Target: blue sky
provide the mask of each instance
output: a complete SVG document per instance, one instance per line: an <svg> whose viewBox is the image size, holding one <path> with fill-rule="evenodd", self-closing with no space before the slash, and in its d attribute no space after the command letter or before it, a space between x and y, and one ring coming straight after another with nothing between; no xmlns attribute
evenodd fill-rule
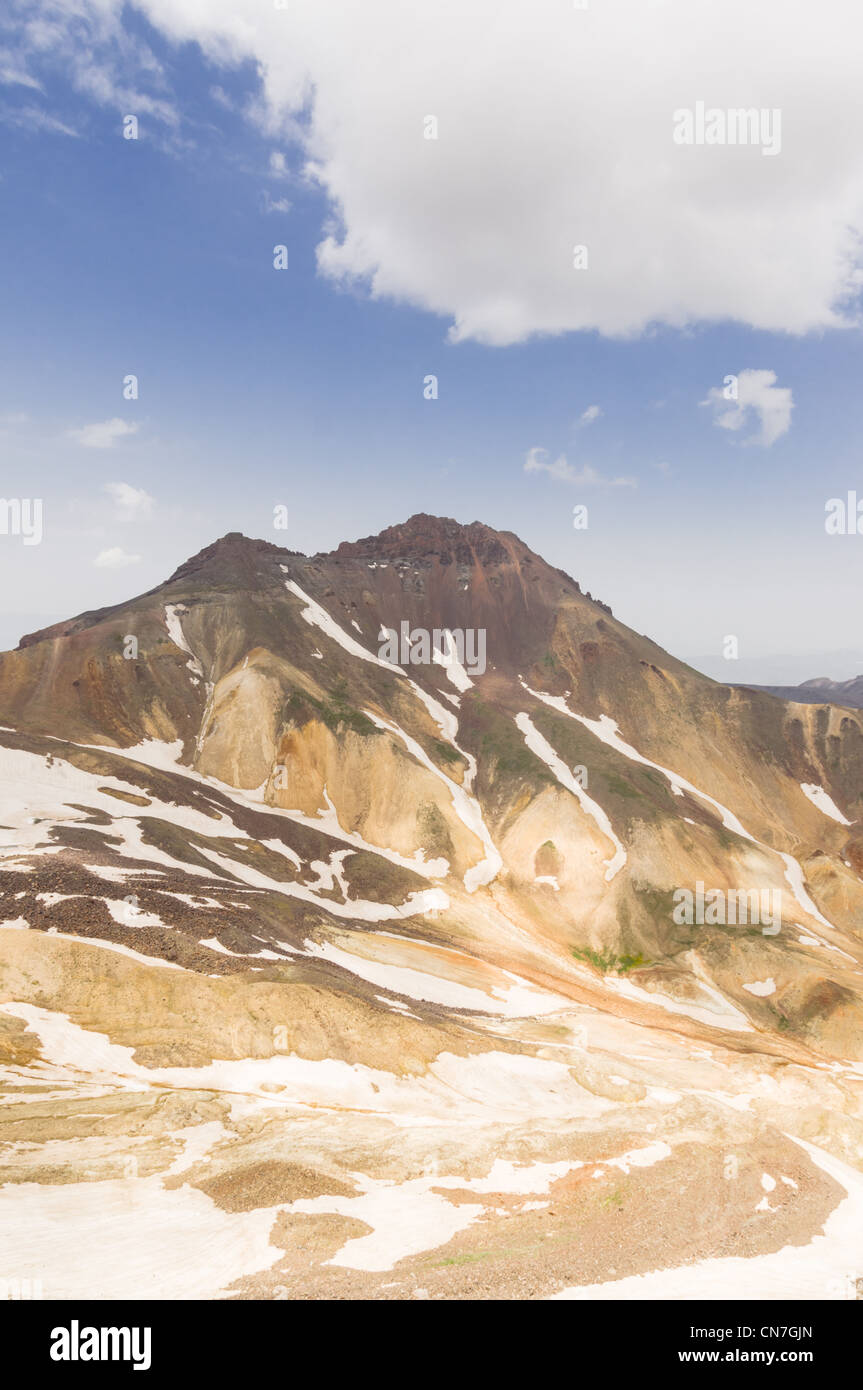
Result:
<svg viewBox="0 0 863 1390"><path fill-rule="evenodd" d="M620 618L720 679L789 681L863 671L863 643L850 620L863 566L863 537L825 534L825 501L863 487L863 340L846 293L841 327L830 320L850 271L825 230L819 266L822 226L794 222L757 151L723 151L722 177L704 186L701 164L676 187L677 225L707 203L727 245L672 244L643 182L619 189L615 228L632 215L621 263L632 281L613 295L600 284L588 310L575 303L561 327L554 318L570 291L541 283L547 244L502 217L484 220L495 199L541 201L577 175L601 189L614 140L590 151L503 148L504 171L489 166L485 132L461 114L458 171L435 171L427 228L402 225L424 196L410 181L428 149L390 149L386 109L367 130L368 167L352 154L350 71L309 28L305 88L270 70L266 36L230 47L230 16L257 10L240 4L197 34L192 5L180 36L156 0L147 10L80 4L35 6L55 34L34 31L32 6L13 15L0 64L0 255L5 268L0 399L4 497L43 498L44 538L37 547L0 535L0 645L13 646L23 631L145 591L212 538L234 529L313 553L426 510L511 530L610 604ZM737 430L719 426L724 407L707 401L728 373L774 372ZM848 220L846 189L860 170L840 149L823 204L823 228ZM764 265L778 264L776 294L758 299L763 267L747 287L747 241L769 218ZM793 119L785 119L785 156L811 171L817 131L795 155ZM647 323L617 326L640 296L640 278L651 281ZM765 443L764 402L776 404L778 437ZM122 139L123 114L139 110L139 139ZM572 529L574 504L589 506L588 530ZM275 505L289 507L289 531L273 531ZM328 236L337 247L337 274L318 250ZM138 375L139 399L123 400L125 374ZM738 636L740 660L722 659L726 635ZM274 245L288 246L288 270L273 269ZM438 400L423 399L426 374L438 376ZM613 30L593 36L601 55L614 46ZM58 32L80 60L59 62ZM610 239L599 230L590 247L596 262ZM674 149L656 146L657 180ZM731 156L749 157L744 188ZM383 5L380 39L396 21ZM417 96L417 123L435 95ZM532 455L552 470L525 471Z"/></svg>

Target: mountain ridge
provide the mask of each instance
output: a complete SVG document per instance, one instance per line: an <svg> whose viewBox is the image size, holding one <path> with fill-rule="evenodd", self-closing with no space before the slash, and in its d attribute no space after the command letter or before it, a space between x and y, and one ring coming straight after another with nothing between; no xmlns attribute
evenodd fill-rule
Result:
<svg viewBox="0 0 863 1390"><path fill-rule="evenodd" d="M388 1201L433 1204L426 1243L405 1249L400 1270L450 1292L466 1288L491 1249L499 1288L511 1296L523 1288L523 1250L561 1248L560 1263L529 1262L540 1291L709 1256L805 1244L832 1210L829 1179L788 1134L827 1144L834 1158L853 1163L863 1143L858 1077L863 1061L863 715L825 703L802 706L711 681L629 628L510 533L419 515L398 527L313 557L231 533L204 547L147 594L53 627L0 659L0 1088L17 1125L12 1181L53 1184L56 1126L62 1117L63 1182L76 1199L95 1176L137 1194L127 1157L140 1156L148 1201L189 1201L301 1233L284 1257L308 1288L348 1296L377 1288L387 1275L340 1268L362 1241L345 1212L374 1227L370 1203ZM649 1254L641 1243L645 1215L677 1235ZM240 1291L274 1297L268 1262ZM455 1256L431 1267L423 1251L452 1239ZM763 1173L789 1178L764 1207ZM741 1153L740 1181L723 1183L729 1154ZM692 1223L677 1220L684 1192L695 1193ZM474 1236L446 1223L483 1214ZM717 1189L706 1233L696 1214ZM451 1187L475 1194L457 1207L445 1198ZM111 1133L101 1134L103 1103L110 1093ZM303 1226L311 1199L321 1224Z"/></svg>
<svg viewBox="0 0 863 1390"><path fill-rule="evenodd" d="M765 692L784 700L810 704L830 703L853 708L863 708L863 675L844 681L836 681L826 677L814 678L793 686L761 685L748 685L744 688Z"/></svg>
<svg viewBox="0 0 863 1390"><path fill-rule="evenodd" d="M238 532L228 532L183 561L165 580L132 599L98 609L92 609L21 637L17 649L22 649L43 640L68 635L123 608L150 597L170 585L183 581L207 582L214 585L257 588L263 575L273 578L262 562L281 558L316 563L377 559L392 563L430 563L436 559L444 568L454 563L462 568L508 563L531 565L537 562L549 570L553 569L512 532L499 532L481 522L460 523L452 519L417 512L405 522L385 528L380 532L353 542L344 541L330 551L307 554ZM580 584L559 568L553 571L581 593ZM610 614L610 607L586 593L586 597Z"/></svg>

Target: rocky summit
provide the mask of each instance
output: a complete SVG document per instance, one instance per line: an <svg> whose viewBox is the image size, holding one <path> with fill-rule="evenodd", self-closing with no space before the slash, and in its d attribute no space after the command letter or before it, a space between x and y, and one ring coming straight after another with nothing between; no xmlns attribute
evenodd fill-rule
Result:
<svg viewBox="0 0 863 1390"><path fill-rule="evenodd" d="M28 635L0 658L0 1207L0 1268L43 1283L45 1298L350 1298L831 1297L855 1297L863 1196L863 713L827 687L794 699L716 683L669 655L507 531L424 515L313 557L231 532L185 562L158 589Z"/></svg>

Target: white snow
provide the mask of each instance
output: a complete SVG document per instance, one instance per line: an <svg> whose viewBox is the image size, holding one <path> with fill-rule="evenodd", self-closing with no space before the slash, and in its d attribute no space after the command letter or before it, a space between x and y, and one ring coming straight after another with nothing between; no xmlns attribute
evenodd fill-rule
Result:
<svg viewBox="0 0 863 1390"><path fill-rule="evenodd" d="M615 992L626 998L661 1008L669 1012L689 1017L713 1027L719 1027L731 1031L752 1031L752 1027L746 1017L717 992L700 981L701 988L706 997L703 1004L680 1001L663 994L646 990L625 978L609 976L604 983Z"/></svg>
<svg viewBox="0 0 863 1390"><path fill-rule="evenodd" d="M806 890L804 882L802 868L795 858L786 852L774 851L783 862L785 877L800 908L830 930L834 929L831 924L820 912Z"/></svg>
<svg viewBox="0 0 863 1390"><path fill-rule="evenodd" d="M681 776L644 756L620 737L617 723L606 715L601 715L596 721L580 715L569 709L564 698L532 690L522 681L524 688L533 696L558 711L579 722L603 742L630 760L652 768L665 776L671 785L672 791L679 795L688 792L707 802L718 812L726 828L755 843L754 837L746 830L730 810Z"/></svg>
<svg viewBox="0 0 863 1390"><path fill-rule="evenodd" d="M728 808L678 774L645 757L619 736L617 723L604 714L596 721L571 711L563 698L531 690L522 679L521 684L531 695L585 726L606 744L631 760L650 767L664 775L678 794L687 791L711 805L720 815L723 826L769 853L775 853L783 861L785 877L800 908L832 931L832 926L821 914L806 891L801 867L792 856L765 845L748 831Z"/></svg>
<svg viewBox="0 0 863 1390"><path fill-rule="evenodd" d="M354 1175L365 1190L358 1196L325 1196L295 1201L288 1210L310 1214L322 1212L338 1213L359 1220L373 1228L369 1234L350 1239L326 1264L368 1271L389 1271L398 1260L446 1243L456 1234L473 1223L486 1210L482 1204L454 1204L432 1189L442 1186L439 1178L418 1178L398 1184Z"/></svg>
<svg viewBox="0 0 863 1390"><path fill-rule="evenodd" d="M170 743L153 739L145 739L141 743L124 748L113 748L97 745L79 745L125 758L160 770L179 773L188 776L193 775L191 770L179 762L183 751L183 741L179 739Z"/></svg>
<svg viewBox="0 0 863 1390"><path fill-rule="evenodd" d="M317 880L307 885L311 891L333 891L337 886L346 900L349 898L349 887L345 878L343 864L344 860L356 852L351 849L331 852L328 862L320 861L312 861L309 866L318 875Z"/></svg>
<svg viewBox="0 0 863 1390"><path fill-rule="evenodd" d="M378 903L359 899L349 899L344 902L318 896L312 889L294 881L282 881L274 879L248 864L227 857L209 848L198 846L198 851L223 871L233 875L250 886L261 888L310 903L335 916L352 919L377 922L413 916L434 910L446 910L449 906L449 896L440 888L425 889L410 893L403 904Z"/></svg>
<svg viewBox="0 0 863 1390"><path fill-rule="evenodd" d="M205 907L223 909L225 904L217 899L203 895L198 896L179 892L174 890L164 890L169 892L169 896L183 902L194 909Z"/></svg>
<svg viewBox="0 0 863 1390"><path fill-rule="evenodd" d="M426 860L421 848L410 857L365 840L357 831L345 831L339 823L336 810L324 786L323 795L328 810L313 817L292 809L268 805L263 799L266 782L256 792L240 789L209 776L205 776L178 761L183 749L182 740L168 744L156 740L146 740L140 744L124 749L104 749L96 745L76 745L94 748L181 776L200 785L213 787L239 806L280 816L339 839L343 842L385 858L395 864L432 879L446 877L450 866L445 858ZM89 865L90 870L111 881L124 881L128 874L161 873L155 867L148 870L130 867L127 872L108 866ZM286 846L280 843L278 851L300 864L299 858ZM207 873L196 866L183 864L186 872ZM14 866L4 862L3 867L20 867L20 872L29 872L29 865ZM234 828L229 832L243 837L244 832ZM58 847L42 847L42 854ZM175 862L167 859L163 861L176 868ZM102 785L113 779L99 778ZM150 857L155 852L149 848Z"/></svg>
<svg viewBox="0 0 863 1390"><path fill-rule="evenodd" d="M215 938L200 939L199 944L217 953L236 958L257 959L266 959L284 962L285 956L266 949L255 952L234 952L224 946ZM291 948L285 948L292 953Z"/></svg>
<svg viewBox="0 0 863 1390"><path fill-rule="evenodd" d="M611 841L615 851L612 857L605 861L606 867L605 879L610 882L627 862L626 850L612 828L609 817L602 807L588 795L570 770L543 736L538 732L527 713L519 713L515 719L516 724L522 734L529 749L537 755L549 768L559 783L576 797L584 811L593 818L602 833Z"/></svg>
<svg viewBox="0 0 863 1390"><path fill-rule="evenodd" d="M41 826L22 826L22 807L39 809L38 819L51 824L83 821L87 812L75 809L70 802L104 811L112 817L111 835L122 839L116 851L122 855L209 877L205 867L179 860L154 845L145 843L136 808L118 809L118 801L100 787L135 793L135 787L118 779L82 771L57 755L49 767L43 757L23 751L0 748L0 822L12 828L0 831L0 846L13 844L18 855L24 839L36 846L43 832ZM224 872L252 886L302 899L338 916L358 918L369 921L386 921L434 910L446 910L450 898L438 887L409 894L404 903L395 905L349 900L343 903L319 897L314 888L331 886L330 868L348 851L336 851L329 865L318 863L318 883L309 887L292 881L280 881L208 847L199 846L199 852ZM248 842L250 837L223 812L214 818L190 807L152 799L146 813L193 831L209 840L223 838ZM113 917L124 926L167 925L155 914L136 911L133 905L104 899ZM298 868L301 863L298 854L279 840L261 842ZM402 860L410 867L422 871L419 861ZM441 867L439 862L425 867L427 872Z"/></svg>
<svg viewBox="0 0 863 1390"><path fill-rule="evenodd" d="M184 605L165 605L165 620L167 629L172 643L191 658L186 664L191 672L200 679L204 680L204 673L202 665L190 648L183 632L179 614L188 611Z"/></svg>
<svg viewBox="0 0 863 1390"><path fill-rule="evenodd" d="M170 1132L170 1137L180 1141L182 1145L181 1153L172 1162L165 1175L172 1175L186 1171L198 1162L208 1161L209 1150L218 1142L228 1137L228 1131L221 1121L215 1120L201 1123Z"/></svg>
<svg viewBox="0 0 863 1390"><path fill-rule="evenodd" d="M456 813L466 828L478 838L486 850L486 857L468 869L464 876L464 884L468 893L491 882L500 871L503 861L484 822L479 802L434 764L419 743L397 725L382 718L367 709L364 714L378 727L387 731L400 739L417 760L447 787Z"/></svg>
<svg viewBox="0 0 863 1390"><path fill-rule="evenodd" d="M151 926L168 927L157 914L140 909L133 903L122 899L118 900L106 898L95 899L101 901L107 906L110 915L118 924L128 927L141 928Z"/></svg>
<svg viewBox="0 0 863 1390"><path fill-rule="evenodd" d="M628 1151L619 1157L601 1160L604 1165L616 1167L625 1174L629 1174L631 1167L646 1168L672 1155L672 1149L665 1141L656 1141L648 1145Z"/></svg>
<svg viewBox="0 0 863 1390"><path fill-rule="evenodd" d="M819 784L801 784L801 789L810 801L824 814L841 824L848 826L852 824L839 810L831 798Z"/></svg>
<svg viewBox="0 0 863 1390"><path fill-rule="evenodd" d="M108 882L125 885L130 878L137 877L144 879L149 882L151 877L156 883L163 874L165 870L151 866L147 867L102 865L92 862L87 862L87 871ZM4 862L3 868L8 867Z"/></svg>
<svg viewBox="0 0 863 1390"><path fill-rule="evenodd" d="M399 1183L377 1180L356 1173L352 1175L361 1190L357 1196L325 1196L295 1201L289 1210L310 1214L332 1212L356 1219L373 1227L371 1233L350 1240L327 1262L335 1266L378 1272L389 1271L402 1258L440 1247L489 1211L485 1203L450 1203L443 1194L448 1190L466 1191L481 1195L529 1195L549 1193L552 1183L586 1165L580 1160L519 1164L498 1157L485 1177L477 1178L433 1174ZM672 1154L668 1144L656 1143L606 1161L628 1174L630 1166L645 1167ZM519 1212L546 1207L546 1202L522 1203ZM494 1208L496 1214L509 1215L507 1209Z"/></svg>
<svg viewBox="0 0 863 1390"><path fill-rule="evenodd" d="M306 605L302 612L302 616L306 622L317 627L350 654L363 660L377 665L398 675L404 675L402 668L379 657L369 651L351 636L336 622L322 605L308 595L292 579L287 579L284 586ZM286 566L281 566L282 570L286 573Z"/></svg>
<svg viewBox="0 0 863 1390"><path fill-rule="evenodd" d="M527 1056L492 1051L465 1057L441 1052L421 1076L402 1075L334 1059L308 1060L292 1054L234 1060L217 1059L198 1067L145 1067L134 1061L134 1048L112 1043L106 1035L79 1027L63 1014L15 1001L3 1004L3 1012L21 1018L40 1040L44 1063L30 1065L32 1076L59 1083L68 1078L129 1090L210 1090L235 1096L250 1096L271 1105L343 1110L347 1107L385 1115L394 1123L413 1125L419 1120L440 1119L465 1123L480 1117L492 1122L514 1119L525 1122L544 1116L562 1119L595 1118L611 1110L614 1103L591 1094L576 1082L565 1064Z"/></svg>
<svg viewBox="0 0 863 1390"><path fill-rule="evenodd" d="M305 945L307 953L332 962L374 985L419 1001L443 1005L450 1008L489 1013L509 1018L542 1016L571 1006L570 1000L534 988L513 976L514 984L506 987L491 985L489 991L466 985L427 970L370 959L345 950L329 942L319 943L307 941Z"/></svg>
<svg viewBox="0 0 863 1390"><path fill-rule="evenodd" d="M389 1271L399 1260L446 1244L452 1237L485 1214L488 1208L482 1203L450 1203L440 1189L467 1190L478 1194L499 1193L521 1194L547 1192L552 1182L581 1165L581 1161L520 1165L498 1158L485 1178L431 1175L398 1183L371 1179L359 1173L352 1176L362 1190L358 1196L326 1196L295 1201L289 1210L306 1213L333 1212L362 1221L372 1227L372 1233L351 1239L326 1264L368 1271Z"/></svg>
<svg viewBox="0 0 863 1390"><path fill-rule="evenodd" d="M449 862L444 858L425 860L423 849L417 850L413 856L406 856L396 851L365 840L358 831L346 831L340 824L336 809L325 786L322 793L327 809L312 817L297 810L266 806L266 812L284 816L296 823L322 832L354 847L382 857L392 863L430 879L445 878L449 871ZM224 787L225 793L241 804L261 809L261 804L232 788Z"/></svg>
<svg viewBox="0 0 863 1390"><path fill-rule="evenodd" d="M14 1270L18 1278L42 1278L45 1297L56 1300L162 1299L173 1300L218 1298L236 1279L272 1267L285 1253L269 1241L279 1207L232 1214L221 1209L203 1192L188 1185L167 1191L158 1176L144 1178L57 1184L18 1183L0 1187L0 1269Z"/></svg>
<svg viewBox="0 0 863 1390"><path fill-rule="evenodd" d="M771 995L777 990L774 978L768 978L763 981L757 981L743 984L743 988L748 992L755 996L764 997Z"/></svg>
<svg viewBox="0 0 863 1390"><path fill-rule="evenodd" d="M444 667L448 678L453 685L462 693L473 687L473 683L463 666L458 660L456 642L450 630L444 630L443 635L445 650L433 649L433 661Z"/></svg>
<svg viewBox="0 0 863 1390"><path fill-rule="evenodd" d="M0 821L13 826L15 839L9 840L10 830L0 831L0 844L16 844L19 854L23 843L37 843L44 827L64 822L75 823L85 819L87 814L71 804L83 802L86 807L107 813L118 827L131 820L136 822L144 814L159 818L206 836L231 836L248 838L227 816L209 817L190 807L160 801L152 796L146 809L121 804L115 796L107 795L101 788L139 795L141 788L112 776L88 773L55 754L50 767L42 756L22 750L0 748Z"/></svg>
<svg viewBox="0 0 863 1390"><path fill-rule="evenodd" d="M285 580L286 588L306 605L301 614L307 622L320 628L349 654L376 665L406 680L415 694L425 706L438 726L443 736L468 762L464 785L469 790L476 773L476 762L472 755L466 753L457 745L458 718L425 691L399 665L389 662L369 651L348 634L319 603L308 595L292 579ZM285 566L280 566L283 572L287 572Z"/></svg>

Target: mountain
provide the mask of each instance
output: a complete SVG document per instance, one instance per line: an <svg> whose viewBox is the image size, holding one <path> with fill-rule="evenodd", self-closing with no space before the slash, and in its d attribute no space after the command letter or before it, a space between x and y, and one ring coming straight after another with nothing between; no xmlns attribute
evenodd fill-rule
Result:
<svg viewBox="0 0 863 1390"><path fill-rule="evenodd" d="M852 708L863 708L863 676L859 676L843 682L837 682L825 677L811 679L792 687L768 686L756 686L748 688L764 691L783 699L800 703L830 703Z"/></svg>
<svg viewBox="0 0 863 1390"><path fill-rule="evenodd" d="M786 704L761 691L717 684L672 657L508 532L424 515L313 557L232 532L199 552L151 592L28 635L0 660L0 1061L5 1063L2 1112L15 1125L9 1184L34 1186L21 1222L62 1221L73 1242L96 1198L143 1247L153 1297L173 1297L193 1272L199 1296L445 1296L540 1296L731 1254L750 1258L755 1282L769 1279L771 1252L808 1242L854 1181L863 1142L859 1079L863 1066L863 715L828 702ZM191 1257L166 1260L161 1216L188 1225ZM89 1296L125 1296L135 1280L88 1271Z"/></svg>

